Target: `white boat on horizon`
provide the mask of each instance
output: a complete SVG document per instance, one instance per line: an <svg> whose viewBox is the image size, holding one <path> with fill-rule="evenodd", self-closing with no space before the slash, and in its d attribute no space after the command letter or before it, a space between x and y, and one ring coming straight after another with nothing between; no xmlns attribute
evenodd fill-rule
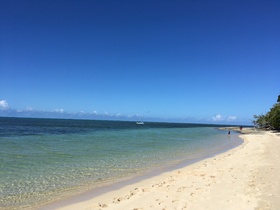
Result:
<svg viewBox="0 0 280 210"><path fill-rule="evenodd" d="M141 125L145 124L144 123L142 120L141 121L137 121L136 124Z"/></svg>

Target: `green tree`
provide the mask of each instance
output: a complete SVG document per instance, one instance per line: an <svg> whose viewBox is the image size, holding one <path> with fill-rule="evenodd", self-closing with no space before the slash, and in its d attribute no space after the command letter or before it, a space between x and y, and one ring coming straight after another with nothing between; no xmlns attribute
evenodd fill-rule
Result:
<svg viewBox="0 0 280 210"><path fill-rule="evenodd" d="M260 128L265 128L269 127L269 126L266 115L254 115L255 121L254 119L253 123Z"/></svg>
<svg viewBox="0 0 280 210"><path fill-rule="evenodd" d="M255 120L253 122L255 125L261 128L271 129L276 130L280 130L280 95L278 95L277 103L273 105L269 112L264 115L254 115Z"/></svg>
<svg viewBox="0 0 280 210"><path fill-rule="evenodd" d="M269 122L272 128L278 130L280 130L280 103L278 103L273 106L268 114L269 116L268 115Z"/></svg>

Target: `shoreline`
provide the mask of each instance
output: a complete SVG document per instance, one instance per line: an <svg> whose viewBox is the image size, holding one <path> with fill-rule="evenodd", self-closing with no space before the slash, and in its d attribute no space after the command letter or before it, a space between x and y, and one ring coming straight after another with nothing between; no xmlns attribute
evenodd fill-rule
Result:
<svg viewBox="0 0 280 210"><path fill-rule="evenodd" d="M280 178L278 178L280 171L280 164L278 152L280 148L280 135L266 131L258 131L245 128L240 136L244 141L244 143L230 150L214 156L201 160L190 165L175 169L152 177L148 177L127 185L119 187L108 192L100 194L93 198L89 196L83 200L75 200L69 205L61 205L55 209L65 209L69 210L73 209L104 209L108 210L125 209L136 209L140 210L149 209L232 209L279 209L280 205ZM39 208L42 209L52 209L50 208Z"/></svg>
<svg viewBox="0 0 280 210"><path fill-rule="evenodd" d="M243 140L239 136L238 132L233 132L230 138L228 137L224 138L229 140L232 143L220 146L217 150L210 150L206 153L204 155L190 158L188 156L186 159L175 162L165 165L161 167L152 168L141 172L131 176L121 178L117 180L114 180L98 187L93 188L70 196L60 198L52 202L49 202L45 204L38 205L35 209L44 210L60 209L60 208L89 200L91 200L103 195L112 191L116 191L121 189L124 187L136 184L143 181L156 177L168 172L181 169L198 162L215 156L237 147L243 143ZM218 129L218 127L214 129Z"/></svg>

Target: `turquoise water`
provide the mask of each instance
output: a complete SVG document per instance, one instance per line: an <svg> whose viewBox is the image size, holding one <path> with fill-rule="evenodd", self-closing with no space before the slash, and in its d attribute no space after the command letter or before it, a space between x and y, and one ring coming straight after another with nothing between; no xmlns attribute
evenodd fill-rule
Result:
<svg viewBox="0 0 280 210"><path fill-rule="evenodd" d="M147 122L143 125L137 125L133 122L74 120L34 119L10 118L0 118L0 209L22 209L50 202L56 199L75 194L126 177L134 176L150 169L166 167L176 163L210 155L229 148L241 142L238 138L227 137L226 132L218 130L215 126L192 124L164 123L151 123Z"/></svg>

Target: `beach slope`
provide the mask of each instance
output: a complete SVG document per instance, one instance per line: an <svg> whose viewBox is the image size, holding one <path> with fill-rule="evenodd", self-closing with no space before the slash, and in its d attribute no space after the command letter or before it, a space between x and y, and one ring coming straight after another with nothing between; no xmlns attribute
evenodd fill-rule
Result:
<svg viewBox="0 0 280 210"><path fill-rule="evenodd" d="M201 161L183 168L168 172L162 174L124 187L120 189L106 193L88 200L61 207L58 209L69 210L75 209L86 210L94 209L107 210L142 210L151 209L155 210L208 209L246 210L255 209L280 209L280 161L279 157L280 145L280 138L279 134L270 132L254 131L248 132L240 137L245 140L243 144L229 151Z"/></svg>

